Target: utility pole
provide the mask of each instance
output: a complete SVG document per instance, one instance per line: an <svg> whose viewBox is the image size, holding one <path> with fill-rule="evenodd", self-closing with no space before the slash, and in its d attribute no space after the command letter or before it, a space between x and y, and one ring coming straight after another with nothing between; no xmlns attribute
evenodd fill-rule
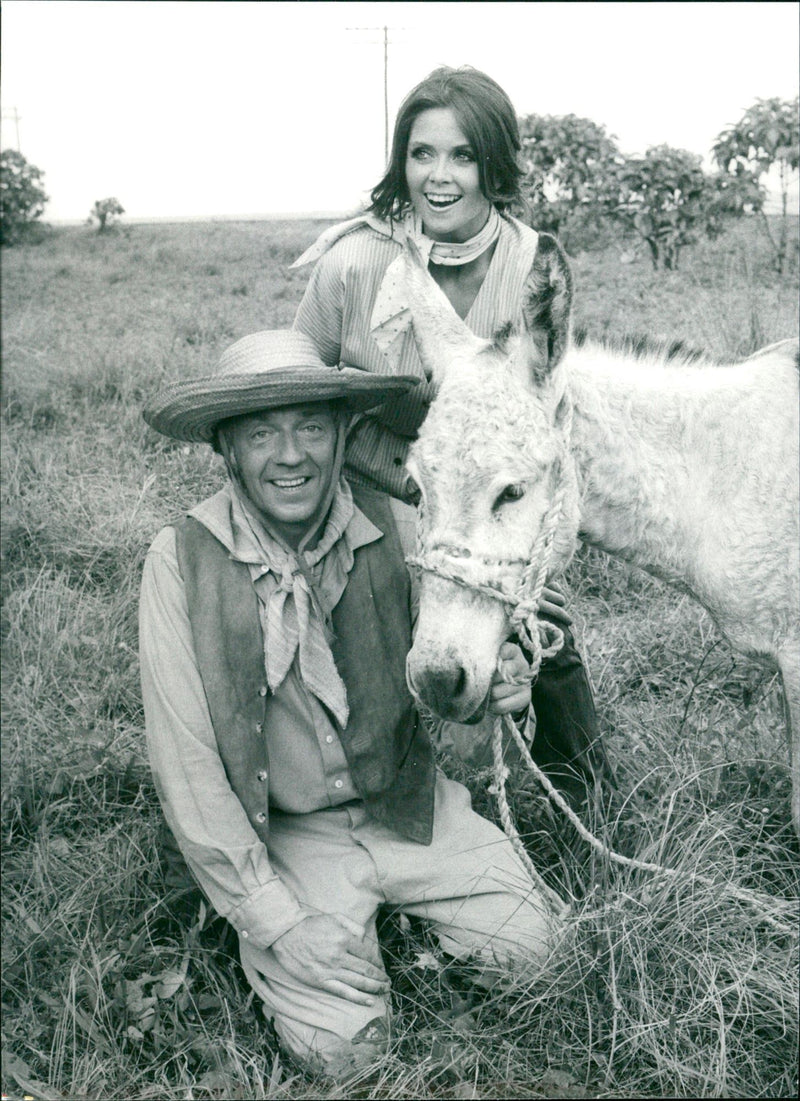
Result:
<svg viewBox="0 0 800 1101"><path fill-rule="evenodd" d="M11 119L15 122L16 141L18 154L21 152L20 145L19 123L21 118L16 107L14 107L12 111L4 112L2 114L2 119Z"/></svg>
<svg viewBox="0 0 800 1101"><path fill-rule="evenodd" d="M388 88L389 40L389 27L385 25L381 27L346 27L347 31L355 31L382 32L382 39L384 60L383 73L384 107L384 163L388 165L389 155L389 111ZM408 28L395 27L390 29L394 31L404 30Z"/></svg>

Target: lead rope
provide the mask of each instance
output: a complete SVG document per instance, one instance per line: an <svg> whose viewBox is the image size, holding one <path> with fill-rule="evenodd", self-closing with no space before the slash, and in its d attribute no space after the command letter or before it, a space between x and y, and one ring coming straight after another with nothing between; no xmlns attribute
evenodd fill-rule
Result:
<svg viewBox="0 0 800 1101"><path fill-rule="evenodd" d="M542 661L556 655L564 644L564 632L556 625L538 620L538 606L548 573L554 540L562 517L566 489L563 476L524 569L516 595L502 591L488 584L470 581L445 566L442 555L422 554L406 558L409 564L500 601L507 606L511 625L530 656L529 668L523 676L516 678L504 675L498 662L498 671L506 683L532 683L538 676ZM541 893L548 910L560 919L569 915L571 908L542 878L533 865L513 820L506 792L506 781L510 773L503 756L503 727L507 729L520 751L523 761L542 786L550 799L563 813L581 836L593 849L613 863L651 873L675 877L681 873L676 869L624 856L614 851L589 831L533 759L524 738L511 717L506 715L495 717L492 740L494 781L489 790L495 796L503 828L532 882ZM753 908L766 923L785 935L798 936L796 927L780 921L773 914L788 915L793 912L793 904L756 891L718 883L695 873L694 881L730 895ZM564 434L564 454L568 453L571 436L572 408L570 404Z"/></svg>
<svg viewBox="0 0 800 1101"><path fill-rule="evenodd" d="M536 681L542 660L557 655L564 643L564 633L558 626L538 620L538 606L547 576L555 535L562 517L565 489L562 478L562 485L556 493L539 535L532 549L530 562L523 571L518 593L509 617L512 627L530 654L529 669L519 683ZM513 820L507 797L506 784L509 772L503 758L503 728L504 722L519 745L525 743L511 716L498 716L494 719L492 746L495 777L493 787L503 828L520 860L534 883L543 894L545 902L552 914L563 919L571 909L542 879L532 863ZM534 763L534 774L541 780L543 775ZM516 678L504 677L507 683L514 683ZM527 760L533 763L526 749Z"/></svg>

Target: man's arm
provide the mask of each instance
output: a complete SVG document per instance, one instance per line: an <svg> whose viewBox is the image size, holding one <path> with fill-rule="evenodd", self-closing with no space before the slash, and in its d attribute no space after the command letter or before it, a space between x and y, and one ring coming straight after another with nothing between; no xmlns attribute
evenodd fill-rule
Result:
<svg viewBox="0 0 800 1101"><path fill-rule="evenodd" d="M229 783L218 749L195 655L183 583L177 564L174 529L166 528L158 535L145 561L140 602L140 659L148 750L156 787L167 822L188 864L214 908L242 934L264 948L303 919L307 913L270 866L267 849L253 829L243 807Z"/></svg>

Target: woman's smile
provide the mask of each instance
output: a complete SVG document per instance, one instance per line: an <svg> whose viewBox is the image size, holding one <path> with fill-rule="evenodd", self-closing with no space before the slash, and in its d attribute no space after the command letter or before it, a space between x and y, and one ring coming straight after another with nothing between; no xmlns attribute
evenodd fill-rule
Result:
<svg viewBox="0 0 800 1101"><path fill-rule="evenodd" d="M448 195L426 192L425 196L431 206L437 210L443 210L453 205L459 201L460 196L456 195Z"/></svg>
<svg viewBox="0 0 800 1101"><path fill-rule="evenodd" d="M450 108L433 108L423 112L415 119L410 132L405 171L409 198L429 237L440 241L463 242L476 235L486 223L491 204L482 192L475 152Z"/></svg>

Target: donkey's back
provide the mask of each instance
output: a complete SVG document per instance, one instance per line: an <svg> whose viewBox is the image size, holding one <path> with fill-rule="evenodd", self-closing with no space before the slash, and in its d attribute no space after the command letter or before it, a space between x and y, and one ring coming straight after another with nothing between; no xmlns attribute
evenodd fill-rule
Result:
<svg viewBox="0 0 800 1101"><path fill-rule="evenodd" d="M714 511L703 524L700 551L706 582L714 588L717 621L730 640L742 649L777 657L787 644L800 645L800 381L798 340L788 340L764 349L740 365L719 369L722 383L730 371L730 386L704 411L708 472L717 482L709 487Z"/></svg>

